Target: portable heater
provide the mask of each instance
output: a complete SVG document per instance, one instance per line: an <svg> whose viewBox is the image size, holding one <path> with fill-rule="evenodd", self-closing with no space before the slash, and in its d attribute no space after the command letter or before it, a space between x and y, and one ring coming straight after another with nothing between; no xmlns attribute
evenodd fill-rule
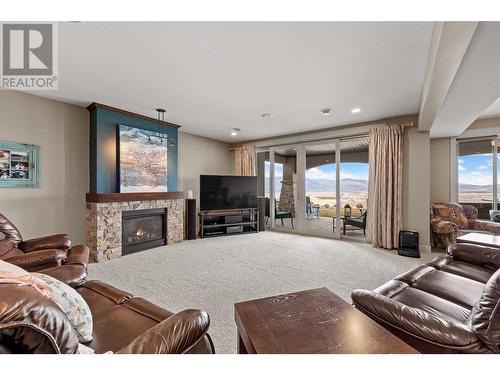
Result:
<svg viewBox="0 0 500 375"><path fill-rule="evenodd" d="M415 231L400 230L399 235L399 240L398 255L404 256L420 258L419 243L419 233Z"/></svg>

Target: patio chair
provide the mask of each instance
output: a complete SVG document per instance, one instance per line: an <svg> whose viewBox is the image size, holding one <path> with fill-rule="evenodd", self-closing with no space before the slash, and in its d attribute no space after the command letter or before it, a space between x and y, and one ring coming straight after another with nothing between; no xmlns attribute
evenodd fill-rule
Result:
<svg viewBox="0 0 500 375"><path fill-rule="evenodd" d="M365 211L361 216L357 217L346 217L344 218L343 227L343 234L345 235L346 233L347 225L358 228L363 230L363 234L365 235L366 227L366 221L367 211Z"/></svg>
<svg viewBox="0 0 500 375"><path fill-rule="evenodd" d="M306 217L309 218L310 218L314 216L318 218L320 213L319 210L319 206L313 205L309 196L306 196Z"/></svg>
<svg viewBox="0 0 500 375"><path fill-rule="evenodd" d="M280 219L283 226L284 226L283 218L290 218L291 220L292 229L294 229L293 213L287 211L283 211L278 208L279 206L279 201L276 200L275 203L275 220L278 219Z"/></svg>

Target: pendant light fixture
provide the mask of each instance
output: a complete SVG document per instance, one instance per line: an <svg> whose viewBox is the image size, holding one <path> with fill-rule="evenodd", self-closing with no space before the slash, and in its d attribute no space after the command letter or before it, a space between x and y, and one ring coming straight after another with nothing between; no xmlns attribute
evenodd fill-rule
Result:
<svg viewBox="0 0 500 375"><path fill-rule="evenodd" d="M161 127L161 123L164 123L165 121L165 116L166 110L161 108L158 108L156 109L157 113L157 136L160 141L161 144L163 144L163 140L167 137L165 137L163 132L160 131Z"/></svg>

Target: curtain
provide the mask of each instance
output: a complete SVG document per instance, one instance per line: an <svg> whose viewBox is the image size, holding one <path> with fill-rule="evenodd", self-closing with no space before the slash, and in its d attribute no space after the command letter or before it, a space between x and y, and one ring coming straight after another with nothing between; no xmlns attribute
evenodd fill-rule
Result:
<svg viewBox="0 0 500 375"><path fill-rule="evenodd" d="M382 125L372 129L370 134L369 155L369 176L367 222L367 238L374 246L387 249L397 248L399 232L403 227L402 210L402 176L403 154L403 127L398 125Z"/></svg>
<svg viewBox="0 0 500 375"><path fill-rule="evenodd" d="M235 167L236 175L241 176L255 176L254 170L255 160L255 146L243 146L235 149Z"/></svg>

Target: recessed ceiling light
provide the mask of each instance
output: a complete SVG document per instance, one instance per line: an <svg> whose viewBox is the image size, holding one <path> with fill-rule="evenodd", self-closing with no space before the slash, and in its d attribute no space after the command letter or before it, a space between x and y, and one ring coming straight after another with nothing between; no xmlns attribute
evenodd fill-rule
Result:
<svg viewBox="0 0 500 375"><path fill-rule="evenodd" d="M325 116L327 116L331 114L332 113L332 109L328 108L321 110L321 114Z"/></svg>
<svg viewBox="0 0 500 375"><path fill-rule="evenodd" d="M361 112L361 109L356 107L357 108L353 108L351 111L352 114L353 112L353 114Z"/></svg>
<svg viewBox="0 0 500 375"><path fill-rule="evenodd" d="M271 116L271 114L267 113L265 113L261 115L263 118L270 118Z"/></svg>
<svg viewBox="0 0 500 375"><path fill-rule="evenodd" d="M232 136L237 136L241 130L240 128L233 128L230 134Z"/></svg>

